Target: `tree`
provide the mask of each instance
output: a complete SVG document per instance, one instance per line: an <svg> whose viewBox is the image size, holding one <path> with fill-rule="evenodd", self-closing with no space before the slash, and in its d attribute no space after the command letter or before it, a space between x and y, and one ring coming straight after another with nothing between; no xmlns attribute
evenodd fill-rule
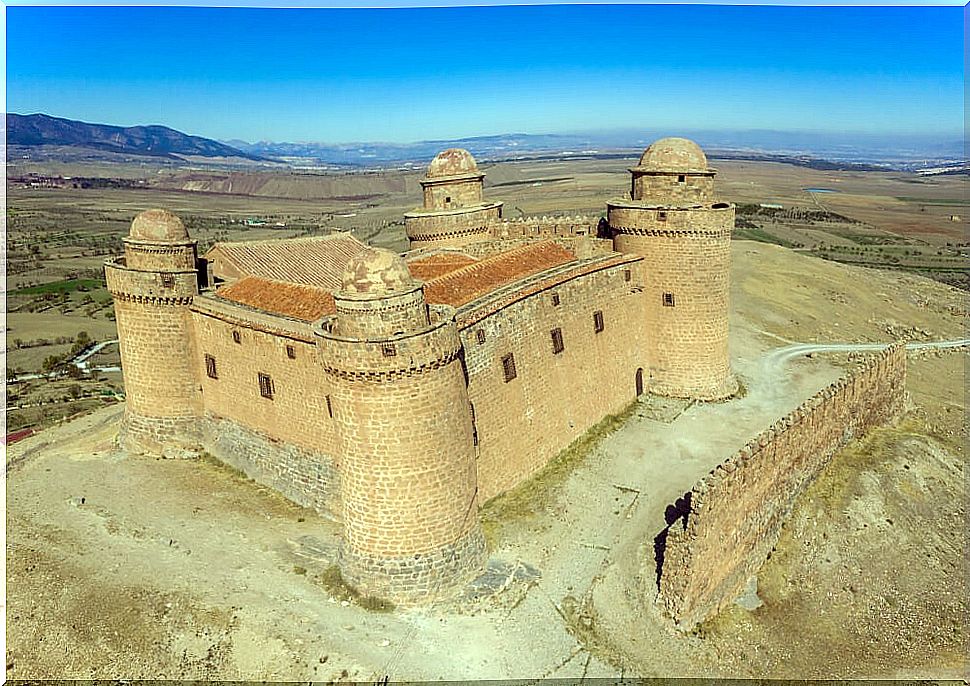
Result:
<svg viewBox="0 0 970 686"><path fill-rule="evenodd" d="M46 357L42 364L42 368L45 373L51 373L55 371L61 364L63 360L58 356L53 355Z"/></svg>
<svg viewBox="0 0 970 686"><path fill-rule="evenodd" d="M80 397L81 393L81 386L78 384L72 384L68 390L71 398L76 400Z"/></svg>

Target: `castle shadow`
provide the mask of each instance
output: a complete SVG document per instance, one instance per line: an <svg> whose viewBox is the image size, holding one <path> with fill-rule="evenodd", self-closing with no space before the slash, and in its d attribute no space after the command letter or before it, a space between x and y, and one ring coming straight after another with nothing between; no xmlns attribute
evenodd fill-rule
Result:
<svg viewBox="0 0 970 686"><path fill-rule="evenodd" d="M672 504L667 506L664 516L666 525L657 535L654 539L655 569L655 582L659 590L667 538L670 527L680 520L686 527L686 520L689 515L691 500L691 494L689 490Z"/></svg>

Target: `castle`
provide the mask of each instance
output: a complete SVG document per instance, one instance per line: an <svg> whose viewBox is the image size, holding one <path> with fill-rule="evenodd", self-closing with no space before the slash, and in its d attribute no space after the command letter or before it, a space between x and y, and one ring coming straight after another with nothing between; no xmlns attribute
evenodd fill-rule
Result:
<svg viewBox="0 0 970 686"><path fill-rule="evenodd" d="M608 202L606 218L502 218L502 203L485 201L482 174L468 151L449 149L434 157L423 182L423 206L404 215L410 250L402 255L370 247L343 232L321 237L216 244L203 258L179 218L161 209L135 216L122 256L105 263L105 277L114 300L127 398L120 439L126 450L157 455L204 450L304 506L341 522L340 570L357 590L405 605L424 603L460 587L484 568L487 552L478 515L479 506L530 477L571 442L645 392L707 400L729 398L736 390L728 359L729 254L735 207L715 199L713 171L696 143L668 137L649 146L633 169L629 196Z"/></svg>

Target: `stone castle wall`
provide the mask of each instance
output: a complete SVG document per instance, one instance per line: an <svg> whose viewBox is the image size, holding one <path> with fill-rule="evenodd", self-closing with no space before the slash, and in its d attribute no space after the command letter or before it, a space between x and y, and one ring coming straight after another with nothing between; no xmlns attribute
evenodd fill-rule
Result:
<svg viewBox="0 0 970 686"><path fill-rule="evenodd" d="M614 265L551 287L540 287L536 294L505 305L490 298L460 310L459 317L468 381L468 395L473 407L477 445L480 498L482 502L504 492L531 476L572 442L607 415L621 410L636 397L636 369L648 367L642 329L629 324L641 318L643 273L641 261ZM516 377L506 383L502 358L513 355ZM564 350L554 354L551 330L560 329ZM596 334L594 316L597 311L603 312L603 331Z"/></svg>
<svg viewBox="0 0 970 686"><path fill-rule="evenodd" d="M634 199L665 204L695 203L702 204L710 203L714 197L714 175L710 175L665 173L666 174L635 174L632 181L632 191ZM684 182L678 181L683 176Z"/></svg>
<svg viewBox="0 0 970 686"><path fill-rule="evenodd" d="M467 180L442 183L428 183L423 187L424 201L424 208L429 209L444 209L455 208L479 204L483 203L483 187L481 178L473 178Z"/></svg>
<svg viewBox="0 0 970 686"><path fill-rule="evenodd" d="M125 447L135 452L160 452L165 444L192 444L197 438L196 419L201 415L201 402L193 363L191 326L186 306L191 303L197 290L196 272L174 272L166 275L171 281L165 281L161 274L129 270L120 262L106 264L105 270L108 289L114 301L125 387L127 391L125 416L120 437Z"/></svg>
<svg viewBox="0 0 970 686"><path fill-rule="evenodd" d="M340 520L339 473L335 462L331 456L271 437L247 427L239 422L208 413L201 422L202 442L208 452L221 461L241 471L257 482L273 489L295 503L314 510L324 517Z"/></svg>
<svg viewBox="0 0 970 686"><path fill-rule="evenodd" d="M734 454L694 486L690 494L690 510L686 517L673 523L668 530L657 599L665 613L687 630L732 602L748 579L756 573L777 541L781 528L797 497L846 443L862 436L872 428L898 418L904 410L906 362L904 347L898 344L873 357L808 400Z"/></svg>
<svg viewBox="0 0 970 686"><path fill-rule="evenodd" d="M462 209L432 213L413 212L405 215L405 226L411 249L415 249L438 244L453 246L458 246L487 239L491 236L490 226L500 218L502 207L492 204L470 209Z"/></svg>
<svg viewBox="0 0 970 686"><path fill-rule="evenodd" d="M195 268L196 256L195 241L164 244L140 241L132 239L124 239L125 258L127 266L132 269L154 271L191 270Z"/></svg>
<svg viewBox="0 0 970 686"><path fill-rule="evenodd" d="M333 457L338 455L334 422L329 413L327 397L330 393L328 379L318 361L316 343L232 322L197 310L192 312L197 351L192 362L200 379L205 413L246 427L268 441L287 443L314 454ZM264 469L256 460L251 468L236 464L257 481L264 482L276 472ZM272 382L272 399L261 396L259 373L267 375ZM214 358L216 379L207 374L205 355ZM235 342L234 333L238 334L239 342Z"/></svg>
<svg viewBox="0 0 970 686"><path fill-rule="evenodd" d="M529 216L502 220L494 224L492 232L495 238L535 238L566 237L597 237L601 216Z"/></svg>
<svg viewBox="0 0 970 686"><path fill-rule="evenodd" d="M609 220L617 251L643 255L646 278L644 289L644 308L639 320L647 328L646 341L650 363L651 391L663 395L712 399L724 397L733 392L728 353L728 309L730 261L730 241L734 207L691 209L645 209L617 204L609 207Z"/></svg>
<svg viewBox="0 0 970 686"><path fill-rule="evenodd" d="M433 322L423 330L382 342L346 339L334 334L333 319L323 320L319 341L322 365L326 370L333 393L332 405L340 439L343 536L340 567L345 580L363 593L392 599L398 605L424 602L465 583L483 567L486 552L478 517L478 494L469 403L460 356L460 346L452 308L432 306Z"/></svg>

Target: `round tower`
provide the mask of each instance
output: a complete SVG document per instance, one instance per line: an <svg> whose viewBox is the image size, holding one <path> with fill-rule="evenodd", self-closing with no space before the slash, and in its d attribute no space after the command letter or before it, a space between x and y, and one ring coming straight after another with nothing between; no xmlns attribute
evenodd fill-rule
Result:
<svg viewBox="0 0 970 686"><path fill-rule="evenodd" d="M458 246L490 237L490 225L501 217L502 203L486 203L483 196L483 180L485 175L478 170L475 160L467 150L453 148L438 153L429 166L425 179L420 182L423 190L423 206L405 214L406 232L412 249L430 246Z"/></svg>
<svg viewBox="0 0 970 686"><path fill-rule="evenodd" d="M339 439L343 529L340 568L346 581L365 595L378 596L406 606L432 601L461 587L483 569L487 554L478 516L477 477L470 410L453 307L426 305L421 283L414 280L400 256L371 247L350 260L343 275L341 290L334 294L336 313L320 321L316 331L322 363L332 388L329 403Z"/></svg>
<svg viewBox="0 0 970 686"><path fill-rule="evenodd" d="M195 240L191 240L181 220L169 211L155 209L140 213L133 220L128 237L124 238L124 256L105 263L105 278L114 303L126 397L126 403L120 438L123 447L133 452L161 455L168 449L190 448L198 445L201 404L192 348L188 307L200 290Z"/></svg>
<svg viewBox="0 0 970 686"><path fill-rule="evenodd" d="M734 224L735 206L717 201L714 190L715 169L711 169L701 148L691 141L681 138L663 138L649 146L633 169L629 197L608 202L608 220L616 251L643 256L645 275L643 324L650 370L649 391L662 395L709 400L728 398L737 391L737 383L731 373L728 354L728 309L731 232Z"/></svg>

